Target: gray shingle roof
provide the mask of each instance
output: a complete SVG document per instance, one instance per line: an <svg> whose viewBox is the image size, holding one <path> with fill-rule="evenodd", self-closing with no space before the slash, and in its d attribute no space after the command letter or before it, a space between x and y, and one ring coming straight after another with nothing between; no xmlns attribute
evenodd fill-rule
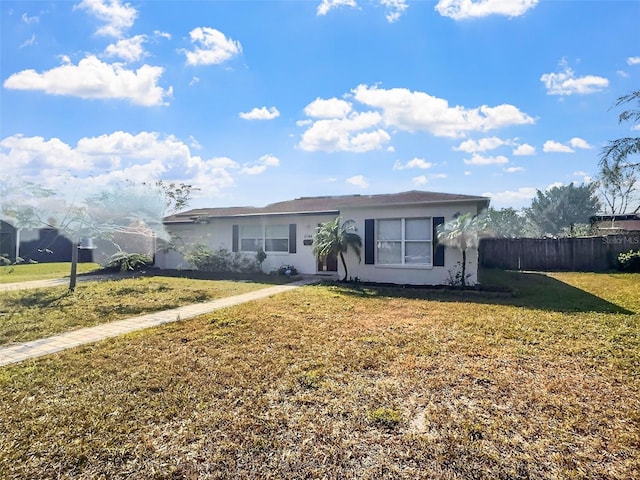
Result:
<svg viewBox="0 0 640 480"><path fill-rule="evenodd" d="M339 213L340 209L349 208L398 205L461 202L479 202L488 204L489 197L421 191L415 190L392 194L360 195L305 197L270 204L264 207L232 207L195 209L165 217L165 223L190 223L201 217L212 218L293 213Z"/></svg>

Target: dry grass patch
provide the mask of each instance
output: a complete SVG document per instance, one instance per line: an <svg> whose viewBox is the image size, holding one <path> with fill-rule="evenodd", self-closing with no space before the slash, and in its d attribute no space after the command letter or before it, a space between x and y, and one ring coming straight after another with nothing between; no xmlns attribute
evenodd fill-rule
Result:
<svg viewBox="0 0 640 480"><path fill-rule="evenodd" d="M69 292L66 286L27 290L3 292L0 302L0 345L33 340L72 330L186 305L244 293L269 286L261 283L226 281L193 280L185 278L141 277L105 281L87 282L80 285L75 292Z"/></svg>
<svg viewBox="0 0 640 480"><path fill-rule="evenodd" d="M0 448L0 478L186 478L318 478L341 479L489 478L493 479L542 478L638 478L640 439L640 318L631 301L617 307L628 313L600 311L616 305L608 293L589 311L568 311L545 300L543 308L522 307L523 298L461 301L459 297L430 292L321 286L309 287L145 332L139 332L0 371ZM637 294L640 276L606 278L626 291L625 298Z"/></svg>

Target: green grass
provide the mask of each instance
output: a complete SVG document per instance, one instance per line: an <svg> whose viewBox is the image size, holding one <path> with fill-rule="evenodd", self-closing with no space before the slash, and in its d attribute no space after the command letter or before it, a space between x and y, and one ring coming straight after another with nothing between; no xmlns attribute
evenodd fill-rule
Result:
<svg viewBox="0 0 640 480"><path fill-rule="evenodd" d="M70 263L47 263L25 264L0 266L0 283L9 283L60 278L69 276L70 272ZM91 272L100 269L100 265L93 263L80 263L77 270L78 274Z"/></svg>
<svg viewBox="0 0 640 480"><path fill-rule="evenodd" d="M303 478L416 479L526 479L636 479L640 470L640 275L556 274L549 276L493 272L495 283L505 282L517 288L516 297L341 285L308 287L159 328L130 334L0 370L0 478L79 479Z"/></svg>
<svg viewBox="0 0 640 480"><path fill-rule="evenodd" d="M114 280L87 282L78 286L75 292L69 292L66 286L4 292L0 298L0 345L33 340L72 330L177 307L243 293L268 286L262 283L225 281L197 280L185 278L141 277Z"/></svg>

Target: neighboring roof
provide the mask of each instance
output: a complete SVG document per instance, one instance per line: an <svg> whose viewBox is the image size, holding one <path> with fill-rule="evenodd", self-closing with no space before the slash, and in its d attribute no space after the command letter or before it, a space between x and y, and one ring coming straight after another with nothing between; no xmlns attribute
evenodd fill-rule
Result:
<svg viewBox="0 0 640 480"><path fill-rule="evenodd" d="M305 197L270 204L264 207L239 207L195 209L165 217L165 223L191 223L198 219L281 214L338 214L341 209L397 205L432 204L458 202L478 202L488 205L490 200L488 197L433 192L413 191L391 194Z"/></svg>
<svg viewBox="0 0 640 480"><path fill-rule="evenodd" d="M591 224L597 227L599 230L604 231L609 230L613 232L622 230L631 231L636 231L640 230L640 214L631 213L633 214L605 215L597 215L590 217Z"/></svg>

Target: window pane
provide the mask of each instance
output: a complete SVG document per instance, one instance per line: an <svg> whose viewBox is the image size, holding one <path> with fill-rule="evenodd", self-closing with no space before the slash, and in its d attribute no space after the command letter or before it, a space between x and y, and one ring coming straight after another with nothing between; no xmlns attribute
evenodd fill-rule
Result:
<svg viewBox="0 0 640 480"><path fill-rule="evenodd" d="M377 245L378 255L377 263L384 264L402 264L401 242L379 241Z"/></svg>
<svg viewBox="0 0 640 480"><path fill-rule="evenodd" d="M288 225L267 225L265 228L265 238L289 238L289 229Z"/></svg>
<svg viewBox="0 0 640 480"><path fill-rule="evenodd" d="M266 245L265 251L270 252L289 252L288 239L265 239L265 247Z"/></svg>
<svg viewBox="0 0 640 480"><path fill-rule="evenodd" d="M378 220L378 240L401 240L401 222L400 218L395 220Z"/></svg>
<svg viewBox="0 0 640 480"><path fill-rule="evenodd" d="M405 222L406 236L406 240L431 240L431 223L430 219L407 219Z"/></svg>
<svg viewBox="0 0 640 480"><path fill-rule="evenodd" d="M407 242L405 245L405 263L410 264L431 264L431 242Z"/></svg>
<svg viewBox="0 0 640 480"><path fill-rule="evenodd" d="M241 239L241 243L240 250L243 251L257 251L262 248L262 239L243 239L245 238Z"/></svg>
<svg viewBox="0 0 640 480"><path fill-rule="evenodd" d="M263 234L262 233L262 226L258 225L240 225L240 238L252 238L256 239L258 238L262 238Z"/></svg>

